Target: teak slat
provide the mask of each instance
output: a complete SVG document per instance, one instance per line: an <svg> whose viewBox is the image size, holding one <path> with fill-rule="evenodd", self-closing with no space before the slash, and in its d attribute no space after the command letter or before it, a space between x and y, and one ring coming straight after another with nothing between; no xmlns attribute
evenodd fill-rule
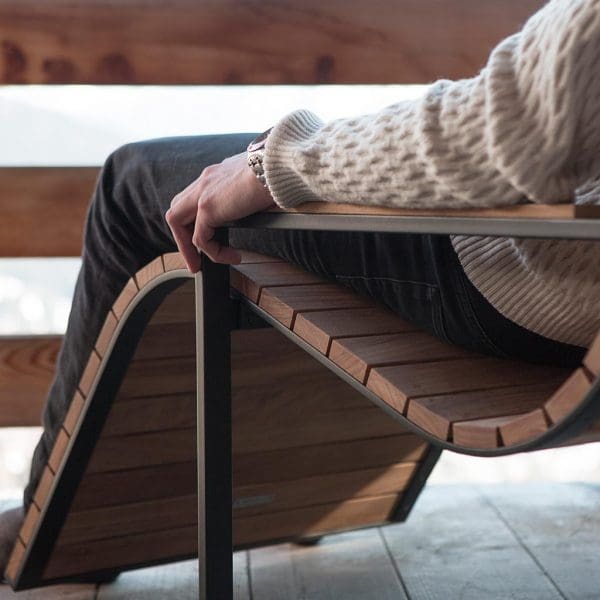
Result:
<svg viewBox="0 0 600 600"><path fill-rule="evenodd" d="M6 576L12 580L16 579L17 574L22 563L26 551L26 547L20 539L17 539L13 548L6 570Z"/></svg>
<svg viewBox="0 0 600 600"><path fill-rule="evenodd" d="M98 443L94 451L86 471L87 474L109 471L126 470L150 466L189 461L195 454L196 429L179 429L174 431L168 431L152 432L135 435L102 438Z"/></svg>
<svg viewBox="0 0 600 600"><path fill-rule="evenodd" d="M115 403L103 428L102 436L118 436L155 431L191 428L196 424L196 393L184 393L158 396L143 398L129 399Z"/></svg>
<svg viewBox="0 0 600 600"><path fill-rule="evenodd" d="M173 252L162 255L163 263L164 268L165 272L182 269L188 269L182 256L179 252Z"/></svg>
<svg viewBox="0 0 600 600"><path fill-rule="evenodd" d="M129 365L128 375L123 382L118 393L119 398L132 398L177 393L195 392L196 387L195 364L195 356L185 357L163 358L133 361Z"/></svg>
<svg viewBox="0 0 600 600"><path fill-rule="evenodd" d="M136 349L133 360L138 361L166 358L181 357L195 357L196 351L196 341L195 336L196 330L194 322L169 323L158 323L150 322L146 327L143 335Z"/></svg>
<svg viewBox="0 0 600 600"><path fill-rule="evenodd" d="M196 493L196 464L195 460L177 464L156 465L129 470L87 474L79 485L71 506L72 511L84 511L105 506L115 506L143 500L150 501L164 498L185 496ZM168 480L168 486L164 485Z"/></svg>
<svg viewBox="0 0 600 600"><path fill-rule="evenodd" d="M12 427L27 426L36 426L40 424L43 404L54 373L55 362L60 348L61 340L60 336L20 336L18 337L0 337L0 426Z"/></svg>
<svg viewBox="0 0 600 600"><path fill-rule="evenodd" d="M358 526L364 526L385 522L397 501L396 493L383 496L355 499L342 503L319 505L271 514L253 516L241 518L234 518L234 544L242 546L247 544L284 539L294 535L299 537L352 528Z"/></svg>
<svg viewBox="0 0 600 600"><path fill-rule="evenodd" d="M288 264L280 258L251 251L243 249L244 250L238 250L240 254L241 258L241 264L264 263L271 263L275 262L279 263Z"/></svg>
<svg viewBox="0 0 600 600"><path fill-rule="evenodd" d="M117 506L98 508L81 512L71 511L68 516L62 528L58 544L63 545L82 544L95 542L99 540L136 534L142 534L172 528L174 529L194 525L197 521L197 497L195 493L187 496L167 498L145 502L138 502Z"/></svg>
<svg viewBox="0 0 600 600"><path fill-rule="evenodd" d="M59 468L69 443L70 439L64 429L61 429L58 435L48 460L48 465L55 474Z"/></svg>
<svg viewBox="0 0 600 600"><path fill-rule="evenodd" d="M364 335L373 335L399 333L418 330L415 326L403 320L393 313L381 307L374 308L320 311L302 313L297 316L292 330L300 337L325 354L327 354L332 340L337 338Z"/></svg>
<svg viewBox="0 0 600 600"><path fill-rule="evenodd" d="M152 325L179 323L187 323L192 331L195 327L195 297L194 280L185 282L181 285L168 296L164 300L153 315L151 321Z"/></svg>
<svg viewBox="0 0 600 600"><path fill-rule="evenodd" d="M512 419L508 422L500 425L500 437L504 445L514 445L534 438L539 436L547 431L548 427L547 419L542 408L539 408Z"/></svg>
<svg viewBox="0 0 600 600"><path fill-rule="evenodd" d="M366 386L399 412L404 412L407 400L412 398L449 393L507 387L517 384L532 384L542 381L555 381L568 375L568 370L490 358L475 358L469 359L375 368L371 370Z"/></svg>
<svg viewBox="0 0 600 600"><path fill-rule="evenodd" d="M592 345L586 355L583 361L585 366L589 371L595 375L600 375L600 333L595 339Z"/></svg>
<svg viewBox="0 0 600 600"><path fill-rule="evenodd" d="M111 309L108 313L96 342L95 348L100 357L104 357L106 353L112 337L118 323L117 318Z"/></svg>
<svg viewBox="0 0 600 600"><path fill-rule="evenodd" d="M120 320L123 314L135 296L139 293L139 289L134 277L130 278L130 279L122 290L117 299L113 305L112 309L117 319Z"/></svg>
<svg viewBox="0 0 600 600"><path fill-rule="evenodd" d="M68 410L67 414L63 423L63 427L68 434L72 435L74 432L85 404L85 399L78 389L75 393Z"/></svg>
<svg viewBox="0 0 600 600"><path fill-rule="evenodd" d="M407 487L417 467L417 463L406 463L360 471L353 471L314 476L285 482L266 483L235 487L233 491L234 503L234 518L245 516L289 510L318 503L327 503L357 498L382 495L401 492Z"/></svg>
<svg viewBox="0 0 600 600"><path fill-rule="evenodd" d="M370 368L396 364L407 364L473 356L472 354L456 346L445 343L429 334L421 332L365 336L333 340L328 358L362 383L365 384Z"/></svg>
<svg viewBox="0 0 600 600"><path fill-rule="evenodd" d="M39 483L34 495L33 500L38 507L38 508L43 509L46 499L47 498L54 479L54 475L48 466L46 466L43 472Z"/></svg>
<svg viewBox="0 0 600 600"><path fill-rule="evenodd" d="M361 215L382 216L423 217L442 217L446 218L459 217L502 218L551 219L575 219L575 204L524 204L512 206L491 208L459 209L408 209L391 207L327 202L307 202L285 211L303 214ZM594 210L587 213L586 218L593 218L599 216L598 210ZM274 206L267 211L277 213L284 210Z"/></svg>
<svg viewBox="0 0 600 600"><path fill-rule="evenodd" d="M488 449L496 448L502 445L502 440L500 434L500 427L515 420L515 414L510 416L498 417L468 421L454 423L452 427L452 436L454 443L461 446Z"/></svg>
<svg viewBox="0 0 600 600"><path fill-rule="evenodd" d="M318 444L281 450L242 454L234 454L233 465L233 478L235 486L286 481L291 479L381 467L408 462L413 463L419 461L424 455L427 445L416 435L403 434L376 438L367 438L331 443Z"/></svg>
<svg viewBox="0 0 600 600"><path fill-rule="evenodd" d="M337 308L338 309L373 306L373 302L366 298L355 294L335 284L323 283L324 284L275 287L271 288L267 287L262 290L259 306L289 328L293 328L295 315L299 312Z"/></svg>
<svg viewBox="0 0 600 600"><path fill-rule="evenodd" d="M19 534L19 536L22 542L27 545L32 537L34 529L40 516L40 511L34 503L31 503L29 507Z"/></svg>
<svg viewBox="0 0 600 600"><path fill-rule="evenodd" d="M445 394L429 397L417 398L409 401L407 415L410 420L425 430L444 441L450 437L452 422L463 421L478 418L489 418L521 413L525 410L537 408L549 397L556 388L554 384L543 383L533 385L508 387L469 392Z"/></svg>
<svg viewBox="0 0 600 600"><path fill-rule="evenodd" d="M591 384L588 377L583 369L577 369L551 397L544 403L544 409L553 423L557 423L576 407L590 390Z"/></svg>
<svg viewBox="0 0 600 600"><path fill-rule="evenodd" d="M230 285L253 302L258 303L262 288L269 286L282 286L323 283L324 280L290 263L248 263L233 266L230 271Z"/></svg>
<svg viewBox="0 0 600 600"><path fill-rule="evenodd" d="M90 355L88 362L85 368L80 381L79 388L84 396L88 395L98 372L101 362L101 358L94 349Z"/></svg>
<svg viewBox="0 0 600 600"><path fill-rule="evenodd" d="M135 274L136 284L140 290L161 274L165 272L162 256L158 256Z"/></svg>
<svg viewBox="0 0 600 600"><path fill-rule="evenodd" d="M43 575L48 578L64 577L73 574L85 572L94 572L100 570L152 562L168 555L181 558L190 558L197 553L197 527L191 525L186 527L149 532L143 534L106 539L96 541L92 548L88 543L56 546Z"/></svg>
<svg viewBox="0 0 600 600"><path fill-rule="evenodd" d="M494 44L517 30L528 16L544 3L540 0L461 0L450 5L438 3L433 11L430 4L416 0L356 2L350 12L345 0L306 0L301 6L281 0L271 2L267 13L235 0L193 3L177 0L166 4L137 1L115 4L110 0L41 3L34 0L5 0L0 7L0 37L4 51L4 68L0 79L1 83L202 84L428 83L439 77L454 79L473 76L484 64ZM477 23L477 35L467 35L465 23ZM255 36L267 26L269 35Z"/></svg>

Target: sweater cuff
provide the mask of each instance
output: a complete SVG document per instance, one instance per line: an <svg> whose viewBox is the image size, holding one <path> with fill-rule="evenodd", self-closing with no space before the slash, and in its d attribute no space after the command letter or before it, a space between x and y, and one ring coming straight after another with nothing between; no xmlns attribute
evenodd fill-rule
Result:
<svg viewBox="0 0 600 600"><path fill-rule="evenodd" d="M315 114L307 110L298 110L288 115L276 124L267 139L263 162L265 173L266 182L275 202L282 208L292 208L302 202L323 200L313 192L298 173L295 163L295 158L298 152L305 144L324 124Z"/></svg>

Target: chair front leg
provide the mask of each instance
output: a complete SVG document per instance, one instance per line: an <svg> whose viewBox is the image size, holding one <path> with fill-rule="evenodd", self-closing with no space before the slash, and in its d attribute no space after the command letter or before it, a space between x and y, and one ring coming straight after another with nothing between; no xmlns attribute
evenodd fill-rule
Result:
<svg viewBox="0 0 600 600"><path fill-rule="evenodd" d="M231 419L231 376L230 335L232 324L232 308L229 296L229 266L215 264L203 255L202 271L196 275L197 379L198 506L199 599L204 600L231 600L233 592L232 557L232 480Z"/></svg>

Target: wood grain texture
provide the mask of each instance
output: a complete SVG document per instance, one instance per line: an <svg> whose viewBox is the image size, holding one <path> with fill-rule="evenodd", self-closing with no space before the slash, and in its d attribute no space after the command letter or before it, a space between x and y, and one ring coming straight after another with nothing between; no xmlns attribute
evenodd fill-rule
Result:
<svg viewBox="0 0 600 600"><path fill-rule="evenodd" d="M84 219L98 173L98 168L12 167L0 168L0 195L3 215L0 239L0 257L31 257L80 256ZM7 25L3 13L7 5L1 4L0 9L0 38L6 43L7 31L3 28ZM3 44L2 50L5 62L7 49ZM45 227L39 228L40 222L44 223Z"/></svg>
<svg viewBox="0 0 600 600"><path fill-rule="evenodd" d="M49 493L53 483L54 475L48 466L46 466L43 472L33 498L33 500L39 509L43 509L44 505Z"/></svg>
<svg viewBox="0 0 600 600"><path fill-rule="evenodd" d="M516 417L505 423L500 425L500 438L505 446L515 445L538 437L548 430L548 421L542 408L538 408Z"/></svg>
<svg viewBox="0 0 600 600"><path fill-rule="evenodd" d="M579 405L591 388L591 384L584 369L577 369L544 404L544 409L551 421L555 423L561 420Z"/></svg>
<svg viewBox="0 0 600 600"><path fill-rule="evenodd" d="M112 310L110 310L107 315L101 330L96 341L95 348L96 351L100 357L104 357L107 351L109 345L118 323L116 316Z"/></svg>
<svg viewBox="0 0 600 600"><path fill-rule="evenodd" d="M101 358L94 349L92 351L89 358L80 380L79 389L84 396L88 396L92 386L97 376L101 362Z"/></svg>
<svg viewBox="0 0 600 600"><path fill-rule="evenodd" d="M323 283L324 279L310 273L292 264L283 262L266 262L262 263L248 263L232 266L230 270L230 284L235 289L255 303L259 303L261 289L268 286L279 286L302 285Z"/></svg>
<svg viewBox="0 0 600 600"><path fill-rule="evenodd" d="M22 526L19 532L19 537L22 542L26 545L28 544L33 534L34 529L37 525L38 520L40 516L40 511L37 506L33 503L31 503L28 509Z"/></svg>
<svg viewBox="0 0 600 600"><path fill-rule="evenodd" d="M196 459L192 461L176 464L161 465L121 471L106 472L93 474L87 473L85 478L79 486L70 508L74 511L85 511L101 507L122 505L142 500L149 501L172 497L186 496L197 492L196 479ZM166 481L170 482L168 486L164 486Z"/></svg>
<svg viewBox="0 0 600 600"><path fill-rule="evenodd" d="M162 255L165 272L174 271L172 270L188 269L182 256L179 252L173 252Z"/></svg>
<svg viewBox="0 0 600 600"><path fill-rule="evenodd" d="M26 547L20 539L17 539L10 555L9 561L7 565L5 575L10 580L15 580L26 552Z"/></svg>
<svg viewBox="0 0 600 600"><path fill-rule="evenodd" d="M404 463L390 466L364 470L357 470L300 478L283 482L273 482L234 487L233 493L234 503L234 518L253 515L271 513L324 503L342 502L348 499L399 493L405 489L413 476L418 463Z"/></svg>
<svg viewBox="0 0 600 600"><path fill-rule="evenodd" d="M197 509L198 503L196 493L187 496L166 498L151 501L135 502L123 505L98 508L86 511L70 511L62 530L59 543L63 545L93 543L99 540L152 532L171 528L175 529L187 526L193 526L197 521Z"/></svg>
<svg viewBox="0 0 600 600"><path fill-rule="evenodd" d="M55 362L60 348L61 336L13 336L9 337L0 337L0 427L40 426L42 409L49 386L53 378Z"/></svg>
<svg viewBox="0 0 600 600"><path fill-rule="evenodd" d="M296 315L300 312L333 309L338 309L364 307L374 307L373 301L353 293L335 284L324 283L317 285L306 285L275 287L267 287L262 290L259 306L290 329L293 328Z"/></svg>
<svg viewBox="0 0 600 600"><path fill-rule="evenodd" d="M113 305L112 310L118 320L120 320L128 306L138 293L139 289L134 277L131 277L124 287Z"/></svg>
<svg viewBox="0 0 600 600"><path fill-rule="evenodd" d="M397 500L397 494L382 495L384 496L355 499L340 503L320 505L276 513L240 518L234 518L234 545L241 546L247 544L288 538L296 535L300 536L315 535L322 533L386 522L388 516Z"/></svg>
<svg viewBox="0 0 600 600"><path fill-rule="evenodd" d="M60 577L80 573L139 564L143 562L152 562L168 555L182 559L194 556L197 552L197 529L194 525L180 528L160 531L156 531L119 538L112 538L96 541L93 546L86 543L82 544L64 545L56 547L44 572L45 578Z"/></svg>
<svg viewBox="0 0 600 600"><path fill-rule="evenodd" d="M189 461L195 455L196 447L196 430L191 428L172 431L151 432L134 435L102 438L98 443L86 470L86 474L110 471L127 470L151 466Z"/></svg>
<svg viewBox="0 0 600 600"><path fill-rule="evenodd" d="M234 454L233 463L233 478L235 487L280 481L284 482L292 479L331 474L391 465L408 462L415 463L423 458L427 446L418 436L409 434L374 438L367 438L316 445L303 446L280 450L243 454Z"/></svg>
<svg viewBox="0 0 600 600"><path fill-rule="evenodd" d="M70 439L70 438L63 428L59 432L48 460L48 465L55 474L59 469L63 458L66 452Z"/></svg>
<svg viewBox="0 0 600 600"><path fill-rule="evenodd" d="M364 335L371 335L388 334L412 331L418 331L415 326L405 321L390 311L378 306L374 308L319 311L298 314L292 331L324 354L328 354L332 339Z"/></svg>
<svg viewBox="0 0 600 600"><path fill-rule="evenodd" d="M69 435L73 434L78 423L81 414L85 405L85 399L78 389L75 393L68 410L67 414L63 423L63 427Z"/></svg>
<svg viewBox="0 0 600 600"><path fill-rule="evenodd" d="M454 209L412 209L327 202L307 202L284 211L303 214L362 215L396 216L403 217L442 217L446 218L459 217L547 219L575 219L575 208L573 204L528 204L496 208ZM281 208L275 207L268 210L268 212L284 212Z"/></svg>
<svg viewBox="0 0 600 600"><path fill-rule="evenodd" d="M137 286L140 290L147 285L154 279L165 272L162 256L159 256L135 273L135 278Z"/></svg>
<svg viewBox="0 0 600 600"><path fill-rule="evenodd" d="M195 427L196 419L196 393L183 393L130 399L115 403L102 430L102 436L121 436L154 431L182 429Z"/></svg>
<svg viewBox="0 0 600 600"><path fill-rule="evenodd" d="M500 433L500 427L506 424L514 421L517 417L513 415L501 417L494 417L486 419L478 419L454 423L452 428L453 442L460 446L490 449L499 447L503 445L502 439Z"/></svg>
<svg viewBox="0 0 600 600"><path fill-rule="evenodd" d="M600 375L600 333L595 339L592 345L586 355L583 362L586 367L589 371L595 375Z"/></svg>
<svg viewBox="0 0 600 600"><path fill-rule="evenodd" d="M345 0L308 0L300 5L282 0L273 1L265 12L255 1L190 2L179 0L166 4L137 0L117 5L108 0L90 2L59 0L50 5L32 0L5 0L0 7L0 37L3 55L2 83L97 83L198 84L249 83L256 84L297 83L427 83L441 76L449 79L473 76L484 64L491 49L498 41L517 30L526 18L544 3L540 0L508 0L500 4L492 0L462 0L451 5L438 3L435 10L419 0L404 0L395 3L379 0L355 4L349 12ZM468 23L477 23L476 35L472 33ZM268 35L256 36L255 31L268 30Z"/></svg>
<svg viewBox="0 0 600 600"><path fill-rule="evenodd" d="M519 414L526 410L540 407L546 399L551 396L556 387L554 383L543 383L531 385L510 387L459 393L443 394L430 397L417 398L409 401L407 416L411 421L442 440L451 439L452 423L477 418L488 418L513 414Z"/></svg>
<svg viewBox="0 0 600 600"><path fill-rule="evenodd" d="M371 368L399 364L421 363L468 357L474 355L457 346L445 343L427 333L421 332L380 335L369 335L333 340L329 354L330 360L339 366L356 379L364 384Z"/></svg>
<svg viewBox="0 0 600 600"><path fill-rule="evenodd" d="M540 381L556 381L569 375L569 369L540 366L493 358L480 358L375 368L371 370L366 386L398 411L403 412L409 399L440 394L507 387L517 384L534 384Z"/></svg>

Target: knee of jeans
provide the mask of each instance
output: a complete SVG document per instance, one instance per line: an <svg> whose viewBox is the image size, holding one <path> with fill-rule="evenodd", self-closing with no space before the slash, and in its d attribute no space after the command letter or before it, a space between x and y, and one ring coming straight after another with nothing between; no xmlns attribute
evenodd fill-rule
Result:
<svg viewBox="0 0 600 600"><path fill-rule="evenodd" d="M151 142L133 142L121 146L114 150L107 158L101 172L101 178L113 188L121 186L126 183L134 186L139 183L144 176L155 157L155 153Z"/></svg>

